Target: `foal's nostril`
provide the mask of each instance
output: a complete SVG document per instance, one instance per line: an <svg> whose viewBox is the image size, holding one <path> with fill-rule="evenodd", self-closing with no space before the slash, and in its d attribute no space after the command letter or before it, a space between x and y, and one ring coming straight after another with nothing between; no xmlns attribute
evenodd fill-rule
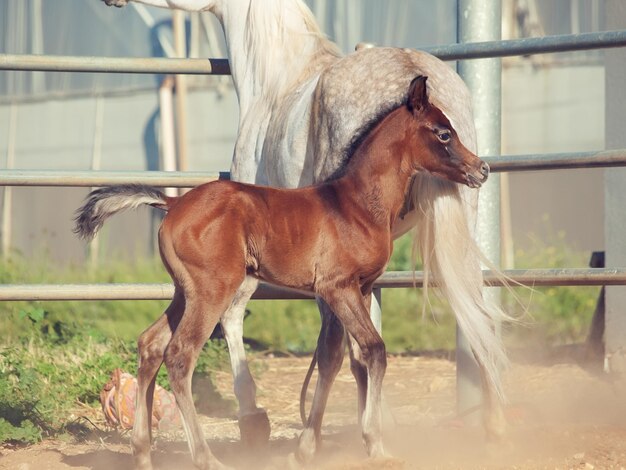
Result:
<svg viewBox="0 0 626 470"><path fill-rule="evenodd" d="M485 162L482 162L480 166L480 173L485 177L489 175L490 169L489 165Z"/></svg>

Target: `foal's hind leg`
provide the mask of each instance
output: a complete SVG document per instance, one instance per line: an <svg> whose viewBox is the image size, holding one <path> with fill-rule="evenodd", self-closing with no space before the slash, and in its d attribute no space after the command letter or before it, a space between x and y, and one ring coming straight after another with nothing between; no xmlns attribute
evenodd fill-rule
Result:
<svg viewBox="0 0 626 470"><path fill-rule="evenodd" d="M156 376L163 361L164 352L181 318L184 308L184 300L178 288L169 306L163 315L145 331L141 335L138 341L138 352L139 356L137 402L135 417L131 442L136 468L141 469L151 469L150 448L151 444L152 408Z"/></svg>
<svg viewBox="0 0 626 470"><path fill-rule="evenodd" d="M221 319L221 323L228 346L234 382L234 392L239 403L239 426L242 443L247 446L258 446L267 444L270 434L270 424L266 411L262 408L257 407L256 400L256 386L249 369L243 342L243 323L245 311L245 307L258 285L258 280L248 275L237 292L230 306Z"/></svg>
<svg viewBox="0 0 626 470"><path fill-rule="evenodd" d="M323 300L318 299L318 305L322 314L322 324L316 351L318 366L318 379L311 409L305 429L300 436L296 453L297 459L304 463L312 459L321 442L321 427L324 413L331 387L342 365L344 350L343 346L344 330L341 323Z"/></svg>
<svg viewBox="0 0 626 470"><path fill-rule="evenodd" d="M193 400L191 388L192 375L200 352L223 313L227 309L244 279L245 273L213 272L206 267L192 267L188 270L184 278L185 294L185 307L183 316L166 349L164 359L170 382L182 419L194 464L201 469L221 469L226 468L215 458L205 440L199 424ZM218 280L214 282L206 281L212 279Z"/></svg>

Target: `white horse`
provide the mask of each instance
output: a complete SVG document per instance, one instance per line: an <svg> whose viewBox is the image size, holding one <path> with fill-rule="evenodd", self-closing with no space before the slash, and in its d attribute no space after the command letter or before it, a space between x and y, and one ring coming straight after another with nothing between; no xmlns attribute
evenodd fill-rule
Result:
<svg viewBox="0 0 626 470"><path fill-rule="evenodd" d="M429 95L433 103L444 112L466 147L476 153L476 140L469 93L459 76L446 64L429 54L415 50L391 48L367 48L343 57L334 43L325 38L308 7L300 0L102 0L109 5L123 6L132 1L165 8L212 12L219 20L225 32L232 74L240 105L239 129L231 169L231 178L236 181L287 187L297 187L323 181L335 171L360 130L380 112L406 100L407 85L415 75L428 75ZM396 237L416 226L416 236L426 275L437 281L473 351L481 372L484 394L484 424L489 437L498 437L505 431L501 407L502 391L498 370L507 359L493 326L503 315L499 309L486 303L482 295L481 254L473 239L478 193L467 191L458 185L434 177L420 176L414 182L403 221L393 230ZM267 440L270 423L264 410L257 407L255 386L246 361L242 338L244 308L259 282L249 276L221 321L231 356L235 393L240 405L239 422L243 441ZM319 376L309 418L298 444L295 456L302 462L309 462L319 445L322 419L329 391L342 362L344 330L329 307L318 300L322 318L318 358ZM368 380L360 352L354 341L349 341L351 368L358 383L360 412L364 409ZM133 448L142 450L150 440L148 417L137 417L133 435ZM148 383L140 381L138 399L149 401L153 380ZM150 362L140 358L140 376L155 377L157 370L141 371L141 364ZM171 333L163 320L164 348ZM149 469L150 461L138 462Z"/></svg>

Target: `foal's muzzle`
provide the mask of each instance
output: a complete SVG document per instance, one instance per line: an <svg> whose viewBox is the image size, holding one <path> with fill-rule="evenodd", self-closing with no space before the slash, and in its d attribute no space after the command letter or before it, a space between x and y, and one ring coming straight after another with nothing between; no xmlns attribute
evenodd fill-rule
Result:
<svg viewBox="0 0 626 470"><path fill-rule="evenodd" d="M467 185L471 188L479 188L488 178L490 171L489 165L482 160L476 172L467 174Z"/></svg>
<svg viewBox="0 0 626 470"><path fill-rule="evenodd" d="M487 163L483 161L480 166L480 170L479 170L481 174L484 178L483 182L484 180L485 182L488 177L490 172L490 168L488 164Z"/></svg>

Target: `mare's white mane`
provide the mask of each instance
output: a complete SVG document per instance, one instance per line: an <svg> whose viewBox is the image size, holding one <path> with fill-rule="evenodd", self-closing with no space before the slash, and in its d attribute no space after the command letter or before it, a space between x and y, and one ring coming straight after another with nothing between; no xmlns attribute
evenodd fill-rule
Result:
<svg viewBox="0 0 626 470"><path fill-rule="evenodd" d="M249 1L244 31L244 51L243 56L247 58L251 76L256 78L254 94L263 97L271 103L277 98L277 93L285 93L291 90L293 85L301 82L301 76L311 76L311 69L319 64L321 59L328 57L339 58L341 54L337 46L326 37L319 28L311 12L301 0L265 0L266 1ZM288 71L282 66L288 66Z"/></svg>

